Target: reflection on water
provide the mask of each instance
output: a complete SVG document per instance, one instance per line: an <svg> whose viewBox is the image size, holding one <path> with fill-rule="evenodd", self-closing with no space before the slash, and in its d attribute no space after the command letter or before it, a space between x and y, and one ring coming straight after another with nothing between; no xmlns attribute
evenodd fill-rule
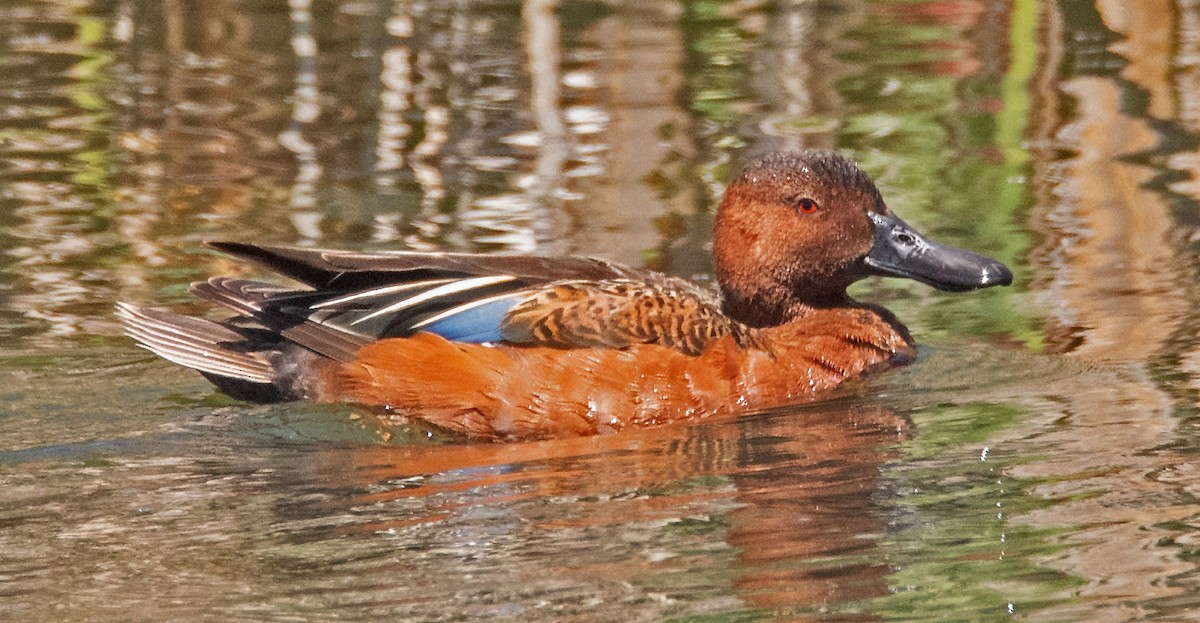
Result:
<svg viewBox="0 0 1200 623"><path fill-rule="evenodd" d="M1181 620L1197 618L1196 406L1200 397L1197 205L1200 8L1184 0L1124 3L1101 0L563 3L548 0L432 2L17 0L0 7L0 579L0 618L18 620L463 620L861 620L892 619ZM243 269L203 250L201 240L225 237L308 245L594 254L707 280L711 210L735 164L760 152L807 145L847 151L876 177L891 206L925 231L1005 260L1017 272L1017 287L950 298L911 283L866 282L856 292L895 311L925 346L917 364L855 384L824 403L733 420L564 442L477 446L386 427L348 407L248 406L217 396L199 377L146 356L121 337L110 310L117 299L185 305L187 281Z"/></svg>

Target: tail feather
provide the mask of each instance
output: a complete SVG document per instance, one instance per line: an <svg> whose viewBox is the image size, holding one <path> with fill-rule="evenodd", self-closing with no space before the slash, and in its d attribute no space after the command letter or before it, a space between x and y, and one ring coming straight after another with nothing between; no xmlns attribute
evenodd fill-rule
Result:
<svg viewBox="0 0 1200 623"><path fill-rule="evenodd" d="M219 323L163 310L118 302L116 314L123 322L127 334L142 347L169 361L197 370L224 392L235 398L261 403L320 398L326 390L326 368L332 361L276 332L266 328L240 325L234 322Z"/></svg>
<svg viewBox="0 0 1200 623"><path fill-rule="evenodd" d="M191 290L195 295L222 305L245 317L253 320L287 340L333 360L344 362L352 361L354 353L360 348L370 342L369 338L333 325L329 325L309 319L305 313L294 313L285 303L301 300L309 294L249 280L215 277L208 280L192 284Z"/></svg>
<svg viewBox="0 0 1200 623"><path fill-rule="evenodd" d="M247 344L247 336L228 327L211 321L118 302L117 315L124 323L127 334L148 350L170 361L207 373L257 383L269 384L273 382L273 366L263 352L257 352L239 347Z"/></svg>

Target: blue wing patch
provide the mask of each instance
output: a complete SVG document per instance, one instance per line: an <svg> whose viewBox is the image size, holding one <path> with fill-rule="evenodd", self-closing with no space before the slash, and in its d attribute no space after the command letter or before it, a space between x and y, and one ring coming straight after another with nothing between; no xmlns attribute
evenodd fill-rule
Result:
<svg viewBox="0 0 1200 623"><path fill-rule="evenodd" d="M431 332L452 341L473 343L498 342L505 340L500 330L500 326L507 312L520 301L529 295L526 293L515 295L509 295L476 301L454 307L427 319L413 326L415 330Z"/></svg>

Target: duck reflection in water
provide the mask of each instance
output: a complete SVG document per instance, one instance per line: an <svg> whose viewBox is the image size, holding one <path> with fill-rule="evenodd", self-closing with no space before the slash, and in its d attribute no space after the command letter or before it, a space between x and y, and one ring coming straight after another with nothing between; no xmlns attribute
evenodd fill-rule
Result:
<svg viewBox="0 0 1200 623"><path fill-rule="evenodd" d="M910 423L879 407L861 404L796 406L697 426L659 427L612 435L522 443L335 447L316 445L294 469L274 473L270 489L310 493L288 503L276 527L297 543L336 542L340 555L369 556L372 576L412 579L387 583L374 598L386 603L428 603L442 617L466 617L538 598L563 615L583 607L573 601L580 592L614 608L636 596L630 590L664 594L670 598L661 607L678 609L704 595L726 595L732 589L745 607L806 612L887 594L890 568L878 553L878 537L887 531L887 520L879 508L880 465L891 458L894 445L910 435ZM429 598L449 586L456 591L452 603ZM327 565L309 565L307 573L328 573ZM604 605L578 610L603 617Z"/></svg>
<svg viewBox="0 0 1200 623"><path fill-rule="evenodd" d="M433 426L479 439L504 440L579 436L738 413L807 400L865 372L911 361L916 347L905 327L886 309L851 300L845 288L870 275L904 277L956 292L1011 283L1011 272L996 260L927 240L889 210L872 181L856 165L829 151L775 153L753 162L729 184L715 218L713 248L720 296L685 280L593 259L402 252L372 253L271 247L240 243L216 243L212 246L302 283L302 288L220 277L193 285L194 294L232 309L237 315L224 324L131 304L118 307L130 336L163 358L197 369L232 396L259 401L308 399L383 407Z"/></svg>

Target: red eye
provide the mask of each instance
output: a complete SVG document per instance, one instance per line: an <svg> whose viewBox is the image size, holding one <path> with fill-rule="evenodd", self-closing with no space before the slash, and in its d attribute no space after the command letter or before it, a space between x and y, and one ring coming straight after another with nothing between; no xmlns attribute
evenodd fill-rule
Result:
<svg viewBox="0 0 1200 623"><path fill-rule="evenodd" d="M796 203L796 209L803 214L813 214L817 212L819 208L818 204L813 199L805 197L800 199Z"/></svg>

